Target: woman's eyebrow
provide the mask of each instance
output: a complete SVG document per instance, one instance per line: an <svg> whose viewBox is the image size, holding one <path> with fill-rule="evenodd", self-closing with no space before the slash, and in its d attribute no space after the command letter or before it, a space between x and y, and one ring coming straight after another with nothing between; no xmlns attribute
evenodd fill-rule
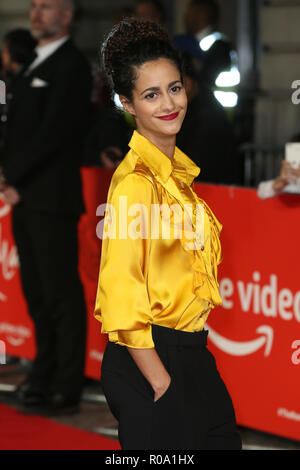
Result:
<svg viewBox="0 0 300 470"><path fill-rule="evenodd" d="M157 91L161 88L159 87L152 87L145 89L142 93L141 91L141 95L146 92L149 91ZM181 82L181 80L178 80L174 81L168 84L168 88L179 82L180 84Z"/></svg>

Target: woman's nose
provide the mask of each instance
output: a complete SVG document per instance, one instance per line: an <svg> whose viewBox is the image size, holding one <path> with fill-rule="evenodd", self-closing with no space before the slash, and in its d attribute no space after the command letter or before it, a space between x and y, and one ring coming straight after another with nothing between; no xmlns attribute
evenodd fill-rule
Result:
<svg viewBox="0 0 300 470"><path fill-rule="evenodd" d="M175 110L175 104L172 98L169 94L167 94L163 96L162 103L162 110L165 112L169 113Z"/></svg>

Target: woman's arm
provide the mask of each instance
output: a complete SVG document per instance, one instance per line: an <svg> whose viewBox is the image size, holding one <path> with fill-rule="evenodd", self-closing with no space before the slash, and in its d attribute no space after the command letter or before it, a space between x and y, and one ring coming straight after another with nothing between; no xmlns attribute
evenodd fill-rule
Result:
<svg viewBox="0 0 300 470"><path fill-rule="evenodd" d="M156 401L165 393L169 386L171 381L171 377L165 368L159 356L154 348L150 349L138 349L127 347L128 350L131 355L137 366L148 381L151 385L155 393L154 401Z"/></svg>
<svg viewBox="0 0 300 470"><path fill-rule="evenodd" d="M152 184L145 177L135 174L128 174L116 187L109 202L114 209L111 214L111 221L107 216L107 223L111 230L110 236L103 238L100 268L95 310L95 317L102 322L102 333L108 333L110 340L127 348L137 366L155 391L155 402L165 392L170 383L170 377L155 349L152 333L153 314L150 303L146 280L150 260L149 256L151 245L150 229L151 225L151 204L156 200ZM143 218L143 224L149 228L145 238L130 236L131 232L127 232L128 236L123 238L119 236L120 232L120 224L124 217L124 208L120 204L120 196L125 196L127 203L127 226L128 228L137 215L128 215L132 204L140 203L148 209Z"/></svg>

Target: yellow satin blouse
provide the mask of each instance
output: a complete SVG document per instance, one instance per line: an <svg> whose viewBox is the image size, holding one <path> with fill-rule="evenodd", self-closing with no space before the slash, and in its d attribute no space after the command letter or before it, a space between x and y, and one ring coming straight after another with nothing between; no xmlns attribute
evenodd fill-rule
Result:
<svg viewBox="0 0 300 470"><path fill-rule="evenodd" d="M193 179L200 174L200 168L188 157L176 147L172 161L144 136L135 131L129 144L130 150L115 171L110 184L103 226L102 246L99 275L94 315L102 324L101 333L108 333L108 339L113 342L134 348L154 348L154 343L152 338L151 323L189 332L201 331L212 307L222 304L217 277L217 266L222 260L221 247L219 237L222 226L208 206L193 190ZM160 228L159 236L150 230L152 221L156 212L151 211L151 207L169 207L174 204L181 209L181 217L184 212L184 207L191 207L189 222L181 232L180 239L175 229L178 219L175 212L162 211L158 217ZM165 212L168 216L171 236L162 236L162 229ZM185 242L190 241L191 233L195 234L197 242L197 250ZM202 224L196 224L199 204L202 208ZM143 205L148 211L142 211L132 204ZM203 233L197 233L194 229L200 226Z"/></svg>

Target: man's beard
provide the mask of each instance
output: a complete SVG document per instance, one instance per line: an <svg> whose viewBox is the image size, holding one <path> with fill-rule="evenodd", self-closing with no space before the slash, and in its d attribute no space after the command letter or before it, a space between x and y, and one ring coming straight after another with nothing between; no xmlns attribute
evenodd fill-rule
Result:
<svg viewBox="0 0 300 470"><path fill-rule="evenodd" d="M50 39L58 34L60 30L60 27L57 25L54 26L42 29L34 29L34 27L32 27L31 32L32 36L37 40L46 39Z"/></svg>

